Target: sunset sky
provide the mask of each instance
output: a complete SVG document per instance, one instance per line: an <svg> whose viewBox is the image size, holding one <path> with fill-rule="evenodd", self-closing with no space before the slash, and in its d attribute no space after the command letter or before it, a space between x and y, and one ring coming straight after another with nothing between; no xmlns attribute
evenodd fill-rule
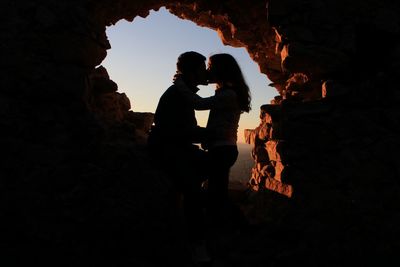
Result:
<svg viewBox="0 0 400 267"><path fill-rule="evenodd" d="M182 53L188 51L196 51L207 57L215 53L230 53L235 57L241 67L252 94L252 111L248 113L243 113L239 124L238 141L244 142L243 130L247 128L253 129L259 125L259 107L263 104L269 103L272 98L278 94L274 88L267 86L270 82L265 75L260 73L258 65L250 58L245 48L235 48L223 45L217 33L210 29L198 26L193 22L181 19L169 13L164 7L156 12L152 11L148 17L144 18L136 17L132 23L122 20L115 25L107 28L107 35L112 47L102 64L107 69L111 79L118 84L118 91L126 93L131 102L132 110L138 112L155 112L159 97L171 84L176 68L177 57ZM200 90L198 94L203 97L214 95L214 85L199 86ZM195 112L199 126L206 126L208 111Z"/></svg>

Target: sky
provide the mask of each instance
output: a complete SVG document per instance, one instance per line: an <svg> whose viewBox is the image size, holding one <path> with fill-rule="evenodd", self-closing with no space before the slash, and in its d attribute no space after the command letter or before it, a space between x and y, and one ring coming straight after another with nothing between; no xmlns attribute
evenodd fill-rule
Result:
<svg viewBox="0 0 400 267"><path fill-rule="evenodd" d="M223 45L216 31L205 27L201 27L190 21L181 19L171 14L164 7L156 12L152 10L147 18L136 17L132 23L122 19L114 25L107 28L106 33L111 45L106 58L101 64L107 69L110 79L118 84L118 92L126 94L131 101L131 110L138 112L150 112L154 113L159 99L162 94L172 83L172 79L176 69L176 62L179 55L187 51L196 51L208 57L216 53L229 53L235 57L241 68L252 95L252 110L248 113L243 113L240 119L238 133L238 142L244 142L244 129L255 129L259 124L259 109L261 105L269 103L271 99L278 94L275 88L267 86L270 82L265 74L260 73L259 67L250 57L245 48L235 48ZM214 95L215 85L211 84L207 86L199 86L200 90L198 94L203 97ZM205 127L209 111L196 111L196 117L199 125Z"/></svg>

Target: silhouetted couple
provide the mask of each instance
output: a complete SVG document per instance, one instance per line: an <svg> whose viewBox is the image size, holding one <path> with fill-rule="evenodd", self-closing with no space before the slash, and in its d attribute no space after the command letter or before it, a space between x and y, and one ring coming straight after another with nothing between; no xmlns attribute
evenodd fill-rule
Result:
<svg viewBox="0 0 400 267"><path fill-rule="evenodd" d="M177 70L173 83L160 98L155 114L153 127L149 135L148 144L151 152L155 159L163 165L177 190L183 197L183 209L186 221L189 239L194 245L194 252L199 260L207 260L207 251L201 251L206 248L204 243L207 237L223 229L231 218L233 208L228 195L229 173L238 156L237 141L237 133L240 116L242 112L250 112L250 93L240 68L234 57L228 54L215 54L210 57L206 68L206 57L196 52L190 51L180 55L177 62ZM197 95L198 85L206 85L210 83L216 83L215 96L204 98ZM210 110L207 126L204 128L197 125L195 110ZM201 144L201 148L197 144Z"/></svg>

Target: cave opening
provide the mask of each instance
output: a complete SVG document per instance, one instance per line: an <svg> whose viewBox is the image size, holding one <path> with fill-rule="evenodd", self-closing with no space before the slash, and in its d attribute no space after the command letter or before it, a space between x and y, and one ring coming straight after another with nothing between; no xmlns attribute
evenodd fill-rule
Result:
<svg viewBox="0 0 400 267"><path fill-rule="evenodd" d="M105 67L111 79L118 84L118 91L127 95L131 105L131 111L145 113L154 113L160 96L170 85L175 72L176 58L183 52L192 50L199 52L207 57L216 53L229 53L237 59L241 67L252 94L252 110L248 113L243 113L239 122L238 137L239 156L231 171L231 186L244 188L249 180L254 162L251 155L251 145L245 142L244 130L254 127L259 124L260 106L271 101L277 93L276 89L268 86L271 82L260 70L258 64L251 59L249 54L245 47L235 47L223 44L221 38L215 30L198 26L194 22L179 18L168 11L164 6L157 11L151 10L145 19L138 16L131 22L124 20L118 21L115 25L107 27L106 33L112 47L107 52L107 56L101 64ZM196 117L199 125L205 128L209 111L196 111ZM199 86L200 90L198 94L203 97L214 95L214 84L206 86Z"/></svg>
<svg viewBox="0 0 400 267"><path fill-rule="evenodd" d="M170 84L175 71L176 59L183 52L193 50L201 53L207 57L216 53L230 53L236 58L241 67L252 94L252 111L242 114L239 126L238 135L239 143L245 143L244 136L244 129L253 128L259 124L259 107L271 101L277 93L275 88L267 86L272 82L260 70L258 65L250 57L245 47L235 47L223 44L222 40L215 30L199 26L188 20L179 18L168 11L164 6L157 11L151 10L145 19L138 16L131 22L124 20L120 20L114 25L107 27L106 33L112 47L107 52L107 56L101 64L106 68L111 80L117 83L119 92L125 92L131 103L131 109L136 112L149 112L154 113L159 98L163 92ZM198 94L203 97L214 95L214 85L199 86L200 90ZM196 111L196 115L199 125L205 127L209 111Z"/></svg>

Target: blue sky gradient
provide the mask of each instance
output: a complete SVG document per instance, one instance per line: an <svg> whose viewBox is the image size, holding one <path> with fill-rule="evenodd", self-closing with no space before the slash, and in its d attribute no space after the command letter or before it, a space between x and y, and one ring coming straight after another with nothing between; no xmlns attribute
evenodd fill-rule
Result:
<svg viewBox="0 0 400 267"><path fill-rule="evenodd" d="M260 73L258 65L250 58L245 48L235 48L223 45L216 31L207 28L201 27L190 21L181 19L169 13L164 7L157 12L151 11L149 16L145 18L136 17L132 23L122 20L115 25L107 28L107 35L112 47L102 64L108 71L110 78L118 84L118 91L126 93L130 100L133 111L142 112L155 112L159 97L172 84L172 78L175 73L177 57L182 53L188 51L196 51L207 57L216 53L230 53L235 57L241 67L252 94L252 111L248 113L243 113L239 124L238 141L244 143L243 130L247 128L253 129L259 125L259 107L263 104L269 103L272 98L277 94L276 89L268 86L270 82L265 75ZM214 94L214 85L199 86L200 90L198 94L205 97ZM199 126L206 126L208 111L195 112Z"/></svg>

